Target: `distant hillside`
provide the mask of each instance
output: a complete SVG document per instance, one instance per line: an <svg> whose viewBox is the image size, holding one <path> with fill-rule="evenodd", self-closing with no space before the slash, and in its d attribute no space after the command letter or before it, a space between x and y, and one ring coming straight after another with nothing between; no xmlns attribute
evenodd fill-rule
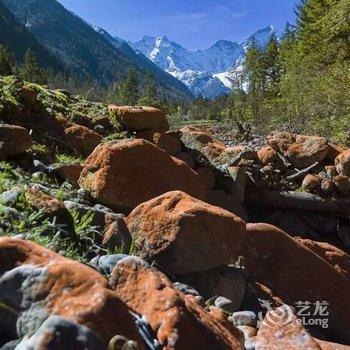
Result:
<svg viewBox="0 0 350 350"><path fill-rule="evenodd" d="M23 60L24 55L28 48L31 48L34 52L41 66L47 68L51 68L55 71L60 71L64 69L63 66L55 56L40 43L26 27L19 22L3 3L4 2L0 1L0 43L6 45L14 54L18 62Z"/></svg>
<svg viewBox="0 0 350 350"><path fill-rule="evenodd" d="M141 75L146 67L139 65L139 62L132 57L116 47L101 34L95 31L93 27L76 15L67 10L59 3L55 0L4 0L5 4L14 14L34 35L39 41L48 47L63 60L64 63L77 75L83 79L88 78L98 81L101 85L107 86L114 82L117 74L120 78L124 76L130 66L134 66L140 75ZM160 87L164 95L170 97L183 99L193 97L188 89L181 83L176 81L176 83L163 75L155 76L162 86Z"/></svg>
<svg viewBox="0 0 350 350"><path fill-rule="evenodd" d="M151 72L159 82L164 82L168 85L173 87L181 91L185 94L188 94L188 88L182 82L163 70L154 63L144 55L141 51L137 50L133 50L127 42L121 39L111 35L103 29L98 27L93 28L101 34L137 67L138 67L145 71Z"/></svg>

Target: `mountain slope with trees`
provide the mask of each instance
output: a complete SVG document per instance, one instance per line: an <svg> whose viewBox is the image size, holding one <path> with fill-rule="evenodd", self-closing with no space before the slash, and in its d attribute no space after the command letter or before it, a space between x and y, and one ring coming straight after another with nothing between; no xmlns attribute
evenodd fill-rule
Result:
<svg viewBox="0 0 350 350"><path fill-rule="evenodd" d="M91 80L100 84L106 87L114 83L116 79L124 79L130 66L134 66L135 62L114 46L82 19L64 8L61 4L54 0L4 0L5 4L23 24L25 24L38 40L49 48L67 65L74 75L86 80ZM168 98L175 98L180 99L191 98L191 94L185 86L180 83L167 80L162 76L158 77L159 83L159 88L164 96ZM144 73L144 67L136 66L135 68L141 77Z"/></svg>
<svg viewBox="0 0 350 350"><path fill-rule="evenodd" d="M20 62L23 61L26 51L30 48L34 53L38 60L39 64L43 67L48 68L54 71L63 71L64 69L63 64L36 39L25 26L18 22L14 16L3 3L4 2L0 1L0 43L5 46L13 53L16 60Z"/></svg>

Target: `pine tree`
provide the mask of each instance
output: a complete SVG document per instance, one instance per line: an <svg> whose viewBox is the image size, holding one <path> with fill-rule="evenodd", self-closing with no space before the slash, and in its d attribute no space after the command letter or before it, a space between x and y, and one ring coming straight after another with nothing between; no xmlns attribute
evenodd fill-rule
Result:
<svg viewBox="0 0 350 350"><path fill-rule="evenodd" d="M9 48L3 45L0 45L0 75L4 76L8 75L12 75L14 74L15 60L13 53L9 50Z"/></svg>
<svg viewBox="0 0 350 350"><path fill-rule="evenodd" d="M152 73L148 72L144 74L141 92L141 97L138 104L156 107L159 106L159 102L158 95L157 87L155 79Z"/></svg>
<svg viewBox="0 0 350 350"><path fill-rule="evenodd" d="M34 53L31 49L28 49L25 55L23 64L20 70L21 76L22 79L29 82L40 84L46 84L47 82L47 77L46 73L43 69L38 66L37 60Z"/></svg>
<svg viewBox="0 0 350 350"><path fill-rule="evenodd" d="M280 56L280 46L278 41L275 35L272 35L270 39L266 49L264 53L264 59L266 79L266 90L272 95L270 97L277 96L281 77L282 70Z"/></svg>
<svg viewBox="0 0 350 350"><path fill-rule="evenodd" d="M265 88L265 82L266 76L264 58L264 53L259 48L255 42L253 42L248 49L245 60L244 71L245 76L249 85L249 92L252 94L262 93Z"/></svg>
<svg viewBox="0 0 350 350"><path fill-rule="evenodd" d="M128 72L127 73L126 79L117 85L119 101L119 103L132 106L137 104L137 103L139 99L139 83L136 72L134 68L129 68Z"/></svg>

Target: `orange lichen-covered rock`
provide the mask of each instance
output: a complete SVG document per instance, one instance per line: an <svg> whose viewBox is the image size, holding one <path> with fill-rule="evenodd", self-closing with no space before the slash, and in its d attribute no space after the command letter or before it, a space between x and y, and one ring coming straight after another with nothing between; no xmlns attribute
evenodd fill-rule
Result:
<svg viewBox="0 0 350 350"><path fill-rule="evenodd" d="M316 175L312 174L307 174L303 180L302 185L303 188L310 191L310 190L314 190L320 188L322 181L320 177Z"/></svg>
<svg viewBox="0 0 350 350"><path fill-rule="evenodd" d="M346 150L340 154L335 158L335 164L338 174L348 176L350 176L350 150Z"/></svg>
<svg viewBox="0 0 350 350"><path fill-rule="evenodd" d="M350 341L350 335L348 331L350 325L350 317L348 311L350 307L350 299L342 297L350 294L350 286L349 279L321 257L274 226L263 224L248 224L246 240L241 253L245 262L245 271L250 278L265 285L286 302L291 305L299 301L307 301L313 303L326 300L329 304L329 328L321 331L337 336L344 341Z"/></svg>
<svg viewBox="0 0 350 350"><path fill-rule="evenodd" d="M81 154L87 156L101 143L102 137L88 128L84 126L75 124L65 129L64 134L61 140L69 146L73 148Z"/></svg>
<svg viewBox="0 0 350 350"><path fill-rule="evenodd" d="M272 163L273 164L281 161L276 150L271 147L267 146L262 148L258 151L258 157L262 164L265 165Z"/></svg>
<svg viewBox="0 0 350 350"><path fill-rule="evenodd" d="M138 107L124 106L119 106L111 105L107 107L109 110L125 128L136 131L154 130L155 131L164 132L169 130L169 124L166 118L164 113L159 109L151 107L142 106Z"/></svg>
<svg viewBox="0 0 350 350"><path fill-rule="evenodd" d="M216 349L231 349L244 350L239 335L234 335L218 319L211 316L197 302L194 297L186 295L175 289L167 277L137 257L128 257L118 262L111 275L110 283L116 294L123 301L133 310L139 314L145 315L149 321L152 328L156 333L158 340L164 350L176 349L189 350Z"/></svg>
<svg viewBox="0 0 350 350"><path fill-rule="evenodd" d="M170 155L172 156L177 154L181 152L182 148L181 143L179 139L173 135L169 133L163 133L151 131L145 131L137 134L138 138L142 138L154 144L160 148L164 150Z"/></svg>
<svg viewBox="0 0 350 350"><path fill-rule="evenodd" d="M32 138L29 133L25 128L19 126L13 125L4 124L0 124L0 159L3 159L9 156L13 156L18 155L25 152L32 144Z"/></svg>
<svg viewBox="0 0 350 350"><path fill-rule="evenodd" d="M281 153L296 167L304 168L310 166L316 162L320 162L324 160L328 153L328 141L324 138L315 136L297 135L286 132L275 132L268 136L267 141L272 148Z"/></svg>
<svg viewBox="0 0 350 350"><path fill-rule="evenodd" d="M110 288L106 279L96 271L84 265L65 258L29 241L4 237L0 239L0 292L2 305L12 305L8 310L2 308L2 316L0 320L0 329L5 332L7 327L10 331L11 325L8 321L13 318L12 309L20 310L16 319L11 320L17 325L20 334L30 334L35 332L50 315L57 315L86 326L97 334L106 346L110 339L118 333L132 339L142 342L127 307L115 294ZM26 303L20 302L26 299Z"/></svg>
<svg viewBox="0 0 350 350"><path fill-rule="evenodd" d="M135 243L137 252L148 261L156 260L169 274L184 274L192 272L205 271L233 262L245 236L245 222L233 214L221 208L213 206L192 197L182 191L173 191L160 196L142 204L135 208L127 218L127 224Z"/></svg>
<svg viewBox="0 0 350 350"><path fill-rule="evenodd" d="M118 210L127 211L150 199L172 190L182 190L198 198L204 198L205 192L205 185L197 174L184 163L170 156L164 151L147 141L141 139L107 143L100 146L87 158L79 182L80 186L89 191L94 199L100 203Z"/></svg>

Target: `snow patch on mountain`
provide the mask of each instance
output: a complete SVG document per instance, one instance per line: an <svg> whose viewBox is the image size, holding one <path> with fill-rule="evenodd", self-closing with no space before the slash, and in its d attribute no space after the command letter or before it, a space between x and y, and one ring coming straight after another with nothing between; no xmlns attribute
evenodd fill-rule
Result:
<svg viewBox="0 0 350 350"><path fill-rule="evenodd" d="M197 50L193 51L185 49L180 45L169 40L166 36L160 37L155 37L145 36L141 41L134 43L129 43L133 49L142 53L161 68L183 82L196 96L202 95L203 97L214 98L227 93L231 90L233 82L239 72L241 75L241 69L247 49L254 41L261 49L266 46L271 35L275 32L273 26L269 26L259 30L241 43L232 42L227 40L220 40L206 50Z"/></svg>

